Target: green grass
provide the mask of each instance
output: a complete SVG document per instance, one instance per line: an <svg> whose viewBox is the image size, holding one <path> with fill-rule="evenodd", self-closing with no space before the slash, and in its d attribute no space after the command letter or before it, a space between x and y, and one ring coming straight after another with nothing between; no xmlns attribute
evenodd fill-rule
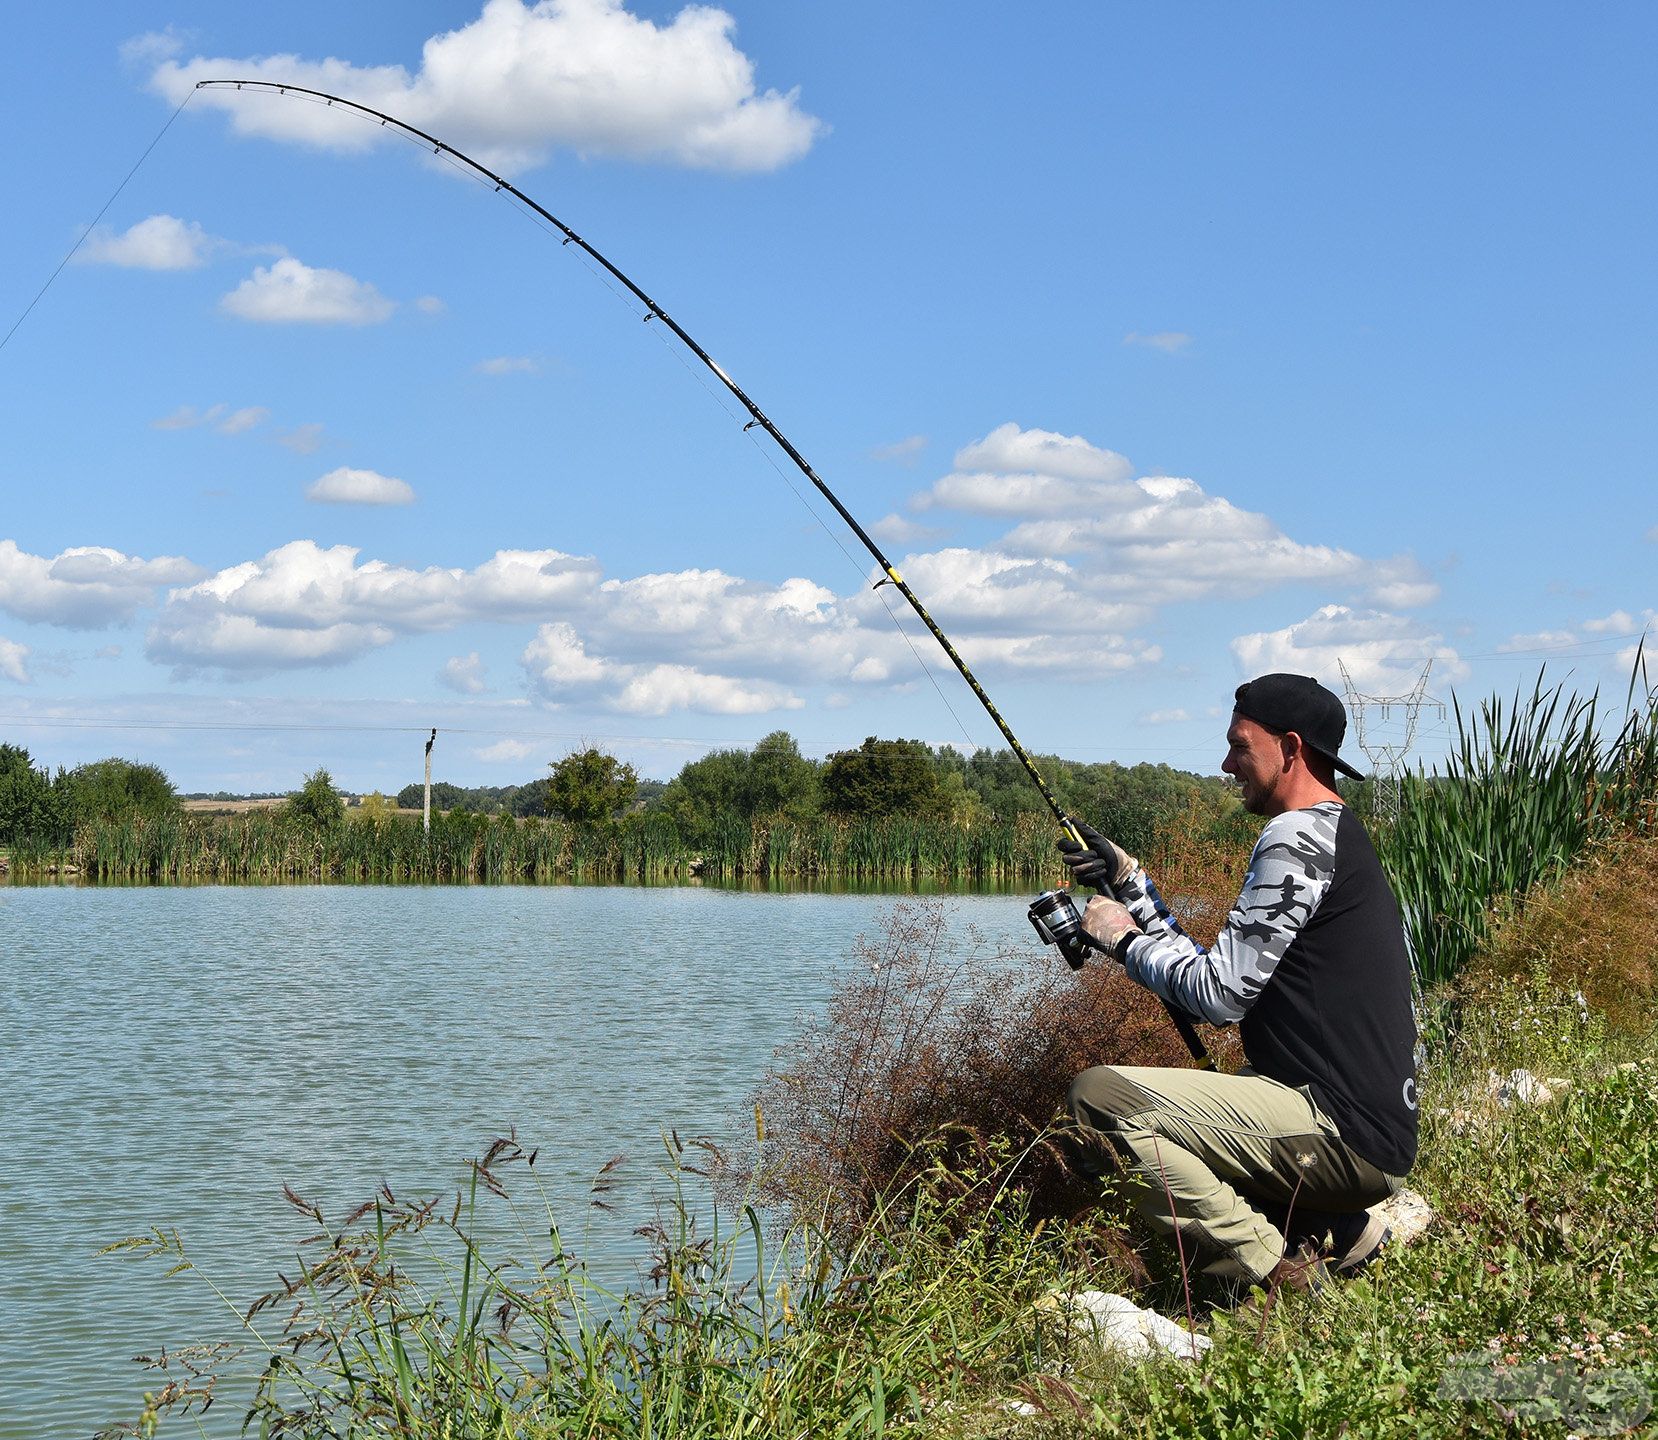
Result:
<svg viewBox="0 0 1658 1440"><path fill-rule="evenodd" d="M1378 847L1402 909L1420 977L1429 986L1455 979L1486 938L1495 909L1540 881L1558 874L1594 840L1621 828L1651 833L1658 804L1658 706L1652 693L1638 699L1633 680L1623 720L1611 731L1597 694L1582 697L1542 688L1541 679L1528 697L1490 698L1473 715L1455 710L1456 743L1441 770L1407 781L1397 822L1378 836Z"/></svg>

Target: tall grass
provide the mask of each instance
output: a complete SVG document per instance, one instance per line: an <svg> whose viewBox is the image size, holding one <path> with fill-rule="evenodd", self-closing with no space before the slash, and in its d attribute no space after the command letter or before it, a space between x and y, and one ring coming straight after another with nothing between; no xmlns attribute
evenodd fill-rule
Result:
<svg viewBox="0 0 1658 1440"><path fill-rule="evenodd" d="M646 811L603 826L577 827L556 819L492 818L459 812L434 817L430 833L410 817L358 818L321 830L269 810L237 815L124 816L81 823L69 842L23 839L12 847L11 866L18 876L42 875L55 866L73 865L88 880L129 882L209 881L544 882L561 878L608 881L766 878L891 882L1032 884L1059 878L1052 823L1037 815L971 826L905 817L849 822L823 818L797 823L779 815L751 820L732 814L718 817L699 846L684 836L670 817Z"/></svg>
<svg viewBox="0 0 1658 1440"><path fill-rule="evenodd" d="M1540 676L1529 697L1489 698L1471 716L1455 705L1456 745L1440 771L1414 775L1404 786L1398 820L1380 836L1379 850L1393 882L1424 985L1449 980L1461 972L1489 932L1494 909L1560 871L1592 840L1619 828L1651 833L1658 808L1658 691L1637 691L1633 676L1622 722L1610 730L1597 692L1587 697L1568 695L1560 685L1545 690ZM1644 680L1644 668L1638 659L1635 675Z"/></svg>
<svg viewBox="0 0 1658 1440"><path fill-rule="evenodd" d="M295 1273L237 1317L259 1366L243 1428L267 1436L552 1440L556 1437L877 1436L913 1428L1056 1361L1051 1324L1031 1303L1059 1277L1059 1251L1006 1206L998 1223L958 1225L950 1217L984 1181L939 1168L923 1171L900 1203L882 1210L848 1239L806 1222L773 1236L750 1205L704 1230L687 1199L713 1147L669 1139L671 1186L655 1224L645 1228L652 1261L642 1288L615 1292L594 1280L535 1180L533 1155L509 1137L491 1145L452 1204L399 1199L388 1186L339 1221L289 1190L286 1197L314 1234ZM165 1352L153 1364L166 1370L138 1419L102 1433L150 1435L168 1415L197 1414L229 1384L195 1352ZM108 1248L193 1268L176 1233L158 1229ZM501 1255L479 1237L504 1230L522 1236L522 1253Z"/></svg>

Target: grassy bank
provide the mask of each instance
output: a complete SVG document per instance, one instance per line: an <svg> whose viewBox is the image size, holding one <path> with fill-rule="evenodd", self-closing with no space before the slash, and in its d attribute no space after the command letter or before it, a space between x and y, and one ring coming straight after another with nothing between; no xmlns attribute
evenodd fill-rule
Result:
<svg viewBox="0 0 1658 1440"><path fill-rule="evenodd" d="M937 1171L879 1209L853 1238L835 1241L805 1224L776 1239L747 1211L725 1232L699 1228L683 1195L706 1159L696 1148L679 1154L681 1197L658 1232L651 1284L629 1296L600 1292L561 1243L560 1217L542 1214L528 1155L511 1144L486 1156L460 1202L413 1205L382 1195L354 1218L313 1217L327 1237L260 1309L275 1318L258 1383L217 1387L218 1405L250 1416L255 1434L549 1438L556 1436L1338 1436L1597 1434L1588 1422L1658 1391L1658 1228L1658 1077L1651 1033L1623 1042L1545 983L1507 991L1507 1004L1483 1008L1425 1075L1425 1160L1414 1178L1440 1211L1439 1225L1414 1247L1390 1253L1371 1276L1317 1297L1279 1295L1263 1317L1237 1318L1222 1292L1194 1283L1191 1314L1216 1344L1198 1364L1122 1362L1059 1325L1037 1300L1055 1289L1106 1288L1180 1316L1188 1303L1172 1265L1145 1287L1099 1250L1095 1228L1031 1224L1011 1191L986 1208L980 1181ZM132 1430L191 1433L187 1411L213 1392L211 1356L149 1382L161 1400ZM486 1253L469 1239L483 1206L514 1207L526 1234L517 1260ZM1486 1079L1519 1068L1547 1077L1561 1095L1546 1104L1500 1103ZM148 1247L170 1264L179 1256L164 1236Z"/></svg>

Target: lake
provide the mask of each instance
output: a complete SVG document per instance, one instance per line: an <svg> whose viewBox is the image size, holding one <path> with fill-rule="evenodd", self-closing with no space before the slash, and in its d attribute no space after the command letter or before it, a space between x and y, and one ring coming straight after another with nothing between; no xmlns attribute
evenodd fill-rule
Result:
<svg viewBox="0 0 1658 1440"><path fill-rule="evenodd" d="M896 897L870 894L769 893L701 887L318 886L104 888L0 886L0 1095L0 1435L9 1440L63 1440L136 1415L140 1393L157 1383L130 1356L233 1332L224 1310L195 1275L163 1279L163 1264L94 1254L100 1246L158 1225L177 1228L200 1269L243 1306L264 1290L310 1228L280 1198L284 1182L336 1215L387 1181L401 1194L452 1193L489 1140L515 1126L566 1221L602 1277L626 1283L644 1251L632 1227L651 1218L665 1130L727 1139L753 1123L742 1102L802 1013L821 1007L859 932L874 933ZM1035 949L1020 894L948 897L944 923ZM608 1216L585 1206L589 1180L616 1153L627 1155ZM208 1435L236 1435L247 1390L230 1390L209 1415Z"/></svg>

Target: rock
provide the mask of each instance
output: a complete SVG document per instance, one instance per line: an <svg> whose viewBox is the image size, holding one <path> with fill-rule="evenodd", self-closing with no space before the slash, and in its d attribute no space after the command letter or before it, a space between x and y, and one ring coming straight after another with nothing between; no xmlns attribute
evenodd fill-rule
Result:
<svg viewBox="0 0 1658 1440"><path fill-rule="evenodd" d="M1406 1186L1378 1205L1370 1208L1370 1213L1383 1219L1392 1232L1391 1243L1410 1245L1422 1236L1432 1224L1436 1215L1422 1194Z"/></svg>

